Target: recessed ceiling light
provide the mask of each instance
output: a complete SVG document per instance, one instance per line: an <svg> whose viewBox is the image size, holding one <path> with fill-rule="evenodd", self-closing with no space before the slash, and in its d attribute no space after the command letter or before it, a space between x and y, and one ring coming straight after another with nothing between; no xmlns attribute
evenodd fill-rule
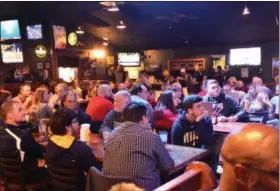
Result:
<svg viewBox="0 0 280 191"><path fill-rule="evenodd" d="M102 37L104 38L102 39L107 41L109 39L106 37Z"/></svg>
<svg viewBox="0 0 280 191"><path fill-rule="evenodd" d="M109 43L105 41L104 43L103 41L103 46L108 46Z"/></svg>
<svg viewBox="0 0 280 191"><path fill-rule="evenodd" d="M250 14L250 11L248 7L247 8L247 3L245 3L245 6L243 11L243 15L247 15Z"/></svg>
<svg viewBox="0 0 280 191"><path fill-rule="evenodd" d="M84 34L84 29L83 31L80 25L76 31L76 34Z"/></svg>
<svg viewBox="0 0 280 191"><path fill-rule="evenodd" d="M123 22L124 21L120 21L120 24L118 25L117 26L118 29L125 29L126 27Z"/></svg>
<svg viewBox="0 0 280 191"><path fill-rule="evenodd" d="M115 2L112 2L112 5L108 7L110 8L106 9L111 12L115 12L119 11L119 9Z"/></svg>

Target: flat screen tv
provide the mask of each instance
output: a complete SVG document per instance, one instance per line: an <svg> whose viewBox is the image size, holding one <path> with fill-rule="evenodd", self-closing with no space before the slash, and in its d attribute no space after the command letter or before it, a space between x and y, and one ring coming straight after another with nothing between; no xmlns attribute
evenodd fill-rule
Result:
<svg viewBox="0 0 280 191"><path fill-rule="evenodd" d="M6 40L21 39L20 31L19 27L19 23L18 20L8 20L6 21L1 21L0 25L1 31L1 41Z"/></svg>
<svg viewBox="0 0 280 191"><path fill-rule="evenodd" d="M22 45L19 43L16 43L12 44L1 44L1 48L2 58L3 63L21 63L23 62L23 58Z"/></svg>
<svg viewBox="0 0 280 191"><path fill-rule="evenodd" d="M252 47L250 48L246 48L230 49L230 65L250 65L257 66L261 64L261 48L259 47Z"/></svg>
<svg viewBox="0 0 280 191"><path fill-rule="evenodd" d="M42 31L42 25L40 24L36 24L38 25L31 25L27 26L26 31L27 29L27 38L30 40L42 39L43 38Z"/></svg>
<svg viewBox="0 0 280 191"><path fill-rule="evenodd" d="M119 65L123 65L124 67L129 66L140 66L140 53L118 53L118 63Z"/></svg>

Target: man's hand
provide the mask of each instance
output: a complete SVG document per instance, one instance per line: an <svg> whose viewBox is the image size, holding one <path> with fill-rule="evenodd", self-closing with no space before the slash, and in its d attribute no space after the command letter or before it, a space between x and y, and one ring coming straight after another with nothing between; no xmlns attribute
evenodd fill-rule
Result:
<svg viewBox="0 0 280 191"><path fill-rule="evenodd" d="M204 110L204 113L196 118L196 122L199 122L207 116L208 116L208 111L206 110Z"/></svg>
<svg viewBox="0 0 280 191"><path fill-rule="evenodd" d="M235 122L239 119L238 118L237 116L230 116L229 118L228 116L228 121L231 122Z"/></svg>
<svg viewBox="0 0 280 191"><path fill-rule="evenodd" d="M220 116L219 118L218 116L218 122L225 122L229 119L228 118L224 116Z"/></svg>

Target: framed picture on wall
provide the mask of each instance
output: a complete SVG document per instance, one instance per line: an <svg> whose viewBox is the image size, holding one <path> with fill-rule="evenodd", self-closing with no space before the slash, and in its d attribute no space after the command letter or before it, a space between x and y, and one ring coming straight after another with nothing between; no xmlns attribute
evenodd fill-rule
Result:
<svg viewBox="0 0 280 191"><path fill-rule="evenodd" d="M275 78L277 76L279 76L279 57L274 57L272 60L272 77Z"/></svg>
<svg viewBox="0 0 280 191"><path fill-rule="evenodd" d="M213 69L215 69L218 67L216 66L221 66L223 70L225 68L226 62L226 55L210 55L211 61L212 61Z"/></svg>
<svg viewBox="0 0 280 191"><path fill-rule="evenodd" d="M185 68L183 69L188 70L190 71L192 70L194 71L197 67L202 71L204 71L206 68L205 62L205 58L190 58L186 59L179 59L169 60L168 63L168 67L170 71L180 71L181 68Z"/></svg>

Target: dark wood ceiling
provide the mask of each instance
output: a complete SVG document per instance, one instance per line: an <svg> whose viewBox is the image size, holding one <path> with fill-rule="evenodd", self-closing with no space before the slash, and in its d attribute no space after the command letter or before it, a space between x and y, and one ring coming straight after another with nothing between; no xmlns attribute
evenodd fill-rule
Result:
<svg viewBox="0 0 280 191"><path fill-rule="evenodd" d="M45 20L46 21L51 20L58 23L62 23L73 29L80 25L86 30L86 35L100 38L107 37L112 45L119 48L135 50L144 49L171 48L180 48L188 46L207 46L220 45L224 46L229 45L247 45L265 43L279 41L279 28L275 18L279 19L279 2L247 2L247 5L252 13L244 17L242 13L246 2L126 2L119 6L121 12L109 12L101 5L97 2L77 2L0 2L0 19L15 16L27 19ZM116 26L122 19L128 28L121 30L117 29ZM156 17L164 17L160 20Z"/></svg>

